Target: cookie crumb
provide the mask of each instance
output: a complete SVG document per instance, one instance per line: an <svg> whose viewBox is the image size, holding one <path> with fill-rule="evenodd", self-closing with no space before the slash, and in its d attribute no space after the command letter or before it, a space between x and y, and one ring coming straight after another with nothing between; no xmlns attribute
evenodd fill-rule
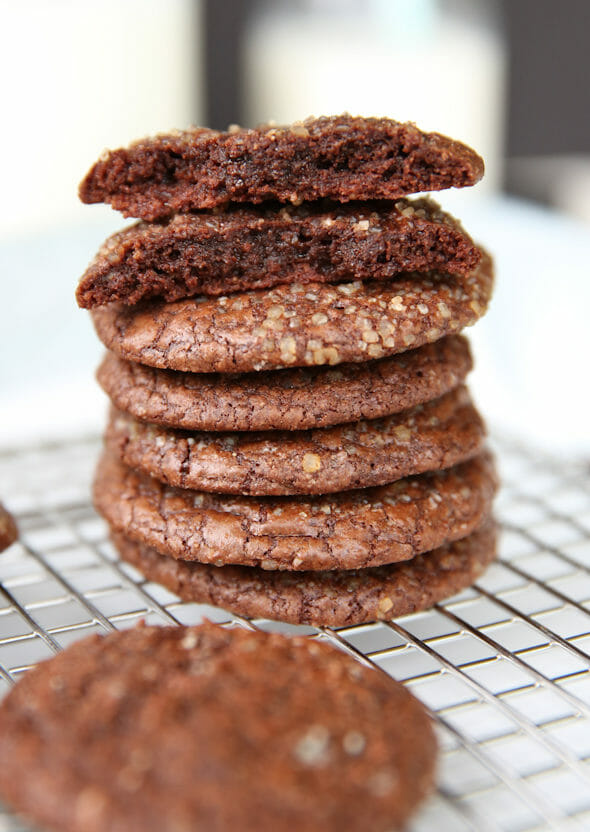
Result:
<svg viewBox="0 0 590 832"><path fill-rule="evenodd" d="M378 607L379 613L386 613L393 609L394 605L392 599L389 597L385 597L379 600Z"/></svg>
<svg viewBox="0 0 590 832"><path fill-rule="evenodd" d="M319 471L322 466L321 459L319 455L314 453L306 453L303 457L302 466L303 470L307 473L315 473Z"/></svg>

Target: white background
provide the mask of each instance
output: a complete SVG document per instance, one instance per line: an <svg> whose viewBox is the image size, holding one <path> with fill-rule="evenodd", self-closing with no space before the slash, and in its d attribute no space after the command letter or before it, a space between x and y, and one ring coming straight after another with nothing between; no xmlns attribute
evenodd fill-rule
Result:
<svg viewBox="0 0 590 832"><path fill-rule="evenodd" d="M77 184L104 146L119 146L145 134L188 125L199 110L199 44L195 5L189 0L55 0L49 4L43 0L0 0L0 70L3 80L4 127L0 134L3 198L0 202L0 446L12 446L102 429L106 404L93 378L101 351L87 314L76 307L73 293L78 279L106 235L126 224L117 213L103 206L81 206L77 199ZM478 364L471 384L489 423L550 450L578 455L590 451L588 372L588 334L590 239L588 227L538 208L495 196L489 185L438 195L442 205L457 214L470 232L494 254L497 265L497 290L488 316L471 331ZM288 100L298 110L289 117L306 117L319 92L303 87ZM470 115L477 120L477 112L459 100L460 119L467 131ZM272 109L276 77L263 98ZM262 63L250 66L250 87ZM254 32L249 43L265 44ZM501 68L494 69L495 83L503 76ZM314 59L312 50L302 55L308 63ZM416 108L428 112L423 99Z"/></svg>

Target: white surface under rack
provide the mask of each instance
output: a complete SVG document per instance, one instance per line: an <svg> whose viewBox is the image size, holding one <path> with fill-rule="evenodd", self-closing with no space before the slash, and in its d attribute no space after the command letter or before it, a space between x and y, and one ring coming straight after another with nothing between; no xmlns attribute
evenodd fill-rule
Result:
<svg viewBox="0 0 590 832"><path fill-rule="evenodd" d="M412 823L411 832L461 832L465 830L590 830L590 489L588 464L566 464L537 455L517 443L496 442L503 482L496 509L503 528L498 562L470 589L428 611L393 621L336 630L291 627L265 621L249 621L210 607L183 602L158 585L145 582L136 570L118 561L106 537L105 526L90 506L89 485L99 446L97 438L0 454L0 495L19 520L21 540L0 556L0 694L36 663L87 634L132 626L141 618L153 624L197 623L203 616L232 625L305 633L334 643L403 682L426 704L436 721L441 750L437 792ZM14 832L25 829L8 813L0 813L0 832Z"/></svg>

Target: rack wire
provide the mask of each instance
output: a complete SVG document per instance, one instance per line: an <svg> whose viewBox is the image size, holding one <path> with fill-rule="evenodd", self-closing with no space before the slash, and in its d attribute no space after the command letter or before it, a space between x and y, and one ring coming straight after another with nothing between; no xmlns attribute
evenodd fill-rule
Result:
<svg viewBox="0 0 590 832"><path fill-rule="evenodd" d="M0 453L0 495L18 520L21 540L0 556L0 695L33 665L88 634L133 626L140 618L154 624L198 623L204 616L227 625L294 632L329 641L406 684L425 704L435 720L441 750L437 792L413 821L411 832L431 832L557 830L590 830L590 468L582 462L567 464L539 455L517 442L495 441L503 483L496 510L503 528L499 559L473 587L430 610L392 621L335 630L289 626L261 620L250 621L209 606L183 602L163 587L145 581L136 569L119 561L89 500L89 486L100 443L96 438ZM25 827L0 808L0 832L24 832Z"/></svg>

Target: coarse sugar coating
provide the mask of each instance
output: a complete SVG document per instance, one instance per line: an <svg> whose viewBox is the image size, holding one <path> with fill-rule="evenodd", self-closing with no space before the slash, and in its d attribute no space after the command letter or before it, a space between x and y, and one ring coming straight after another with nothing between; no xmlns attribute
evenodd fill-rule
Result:
<svg viewBox="0 0 590 832"><path fill-rule="evenodd" d="M391 281L356 282L344 284L293 284L277 286L269 290L252 290L216 298L200 297L169 303L146 302L135 307L113 304L93 309L91 313L98 336L108 348L123 358L152 366L190 372L246 372L297 366L332 365L348 362L362 362L391 355L435 341L474 323L485 313L492 291L493 271L490 257L484 253L478 267L467 275L444 275L437 272L406 275Z"/></svg>
<svg viewBox="0 0 590 832"><path fill-rule="evenodd" d="M177 428L212 431L293 430L322 427L365 419L380 418L430 400L451 390L464 380L472 365L468 342L463 336L450 336L397 355L360 364L342 364L335 368L323 367L297 368L239 374L200 374L153 368L121 359L111 352L106 354L97 372L98 381L117 408L142 420Z"/></svg>
<svg viewBox="0 0 590 832"><path fill-rule="evenodd" d="M207 622L199 627L141 627L84 639L25 674L0 705L0 796L13 808L43 827L58 832L213 832L289 832L299 828L312 832L365 831L384 832L400 827L433 786L436 743L430 721L422 705L402 685L329 646L310 639L238 629L225 629Z"/></svg>
<svg viewBox="0 0 590 832"><path fill-rule="evenodd" d="M406 476L449 467L481 453L485 439L484 425L465 387L460 387L438 399L386 418L309 431L232 433L188 432L169 429L141 422L121 412L112 411L106 434L106 445L125 465L142 471L170 485L225 494L264 495L323 494L387 484Z"/></svg>
<svg viewBox="0 0 590 832"><path fill-rule="evenodd" d="M299 207L272 205L239 207L223 212L176 215L167 222L155 223L140 222L115 234L106 241L81 279L76 294L79 305L88 308L116 301L131 305L152 296L171 301L200 294L219 295L240 290L267 288L281 283L337 282L370 279L388 279L404 271L440 270L451 273L467 273L477 265L481 253L456 220L443 213L436 203L427 198L386 203L354 203L347 205L305 203Z"/></svg>
<svg viewBox="0 0 590 832"><path fill-rule="evenodd" d="M363 568L411 558L415 555L468 535L487 516L496 487L496 474L491 457L486 453L444 471L430 472L400 480L390 485L322 496L254 497L223 495L171 487L121 464L112 453L105 452L98 464L94 484L94 503L99 512L113 528L172 557L221 565L235 563L269 569L315 570Z"/></svg>
<svg viewBox="0 0 590 832"><path fill-rule="evenodd" d="M268 200L297 204L326 197L343 203L354 200L394 199L410 194L476 184L484 173L483 160L467 146L436 133L423 133L412 123L402 123L386 118L360 118L345 114L310 119L284 127L266 125L253 129L237 128L222 132L201 128L172 132L134 142L129 147L107 152L95 163L80 185L80 198L85 203L107 202L127 216L151 220L197 209L207 209L233 202L257 203Z"/></svg>
<svg viewBox="0 0 590 832"><path fill-rule="evenodd" d="M162 584L185 601L215 605L239 615L277 620L294 624L337 627L352 626L379 620L387 620L426 609L471 585L494 559L496 550L496 529L492 520L487 519L468 536L405 562L365 569L298 572L270 571L244 566L215 566L173 559L143 544L133 542L120 533L112 533L112 539L121 557L139 569L146 579Z"/></svg>

